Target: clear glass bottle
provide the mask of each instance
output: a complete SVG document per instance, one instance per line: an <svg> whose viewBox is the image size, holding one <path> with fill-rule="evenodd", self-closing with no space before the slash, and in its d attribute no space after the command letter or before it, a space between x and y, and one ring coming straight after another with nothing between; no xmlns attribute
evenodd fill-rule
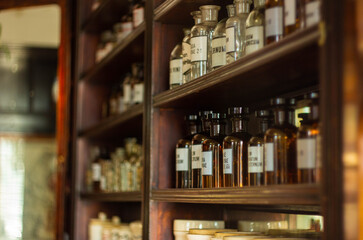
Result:
<svg viewBox="0 0 363 240"><path fill-rule="evenodd" d="M319 0L305 0L305 26L308 27L319 23L321 18L321 11L320 7L321 5L321 1Z"/></svg>
<svg viewBox="0 0 363 240"><path fill-rule="evenodd" d="M182 44L178 43L174 48L171 53L170 57L169 70L169 81L170 89L172 89L177 86L179 86L183 84L183 75L182 71L183 67L183 57Z"/></svg>
<svg viewBox="0 0 363 240"><path fill-rule="evenodd" d="M116 148L114 155L114 160L113 158L114 166L114 173L115 171L114 180L114 191L116 192L120 192L122 189L122 167L121 167L125 157L125 152L124 148Z"/></svg>
<svg viewBox="0 0 363 240"><path fill-rule="evenodd" d="M284 4L283 0L266 0L265 7L265 41L266 45L267 45L271 43L280 41L283 37L284 30L283 28L284 14L283 7L284 9Z"/></svg>
<svg viewBox="0 0 363 240"><path fill-rule="evenodd" d="M217 67L224 66L226 63L226 30L225 25L226 27L226 22L228 18L225 18L218 22L218 23L213 33L212 48L212 66L213 70L219 68ZM226 7L227 9L228 17L231 17L235 15L235 10L234 5L227 5Z"/></svg>
<svg viewBox="0 0 363 240"><path fill-rule="evenodd" d="M132 90L132 104L138 104L143 102L144 98L144 90L143 73L144 75L143 63L133 63L132 66L132 78L131 82Z"/></svg>
<svg viewBox="0 0 363 240"><path fill-rule="evenodd" d="M92 147L90 151L90 156L92 160L91 168L92 170L92 191L95 192L100 192L101 190L100 186L101 176L101 166L100 151L99 147L95 147L97 146L93 147Z"/></svg>
<svg viewBox="0 0 363 240"><path fill-rule="evenodd" d="M214 5L205 5L200 7L201 12L202 16L202 22L194 26L191 30L191 81L199 77L204 75L212 70L212 47L211 45L213 37L213 33L218 21L218 12L221 7Z"/></svg>
<svg viewBox="0 0 363 240"><path fill-rule="evenodd" d="M130 73L127 73L125 79L124 77L123 86L123 95L124 99L125 109L128 109L132 104L133 106L132 92L132 88L131 81L132 83L132 78Z"/></svg>
<svg viewBox="0 0 363 240"><path fill-rule="evenodd" d="M224 138L223 143L223 187L238 187L247 186L248 182L248 165L247 144L251 137L250 133L247 133L247 129L249 109L248 107L232 107L228 109L228 114L231 120L232 124L232 134Z"/></svg>
<svg viewBox="0 0 363 240"><path fill-rule="evenodd" d="M184 37L182 43L182 53L183 57L182 62L183 60L183 65L182 69L183 79L182 84L184 84L190 81L190 77L191 71L190 73L191 68L190 55L190 29L185 28L183 29L184 33ZM200 14L199 13L200 18L199 19L201 18Z"/></svg>
<svg viewBox="0 0 363 240"><path fill-rule="evenodd" d="M259 125L259 133L251 138L248 144L248 186L260 186L264 185L264 165L263 156L264 138L264 134L269 127L272 121L272 114L267 110L260 110L255 112L256 117L260 119Z"/></svg>
<svg viewBox="0 0 363 240"><path fill-rule="evenodd" d="M100 153L101 171L100 186L100 190L103 192L107 192L109 191L108 186L108 181L107 183L109 171L112 165L112 164L107 148L103 147L102 146Z"/></svg>
<svg viewBox="0 0 363 240"><path fill-rule="evenodd" d="M294 32L297 30L302 28L303 22L302 1L304 0L284 0L284 36L285 36Z"/></svg>
<svg viewBox="0 0 363 240"><path fill-rule="evenodd" d="M194 136L192 139L192 182L191 187L194 188L201 188L202 186L202 143L209 137L211 120L208 118L208 114L212 113L212 111L202 111L201 113L200 111L200 116L202 123L202 131Z"/></svg>
<svg viewBox="0 0 363 240"><path fill-rule="evenodd" d="M293 183L297 183L297 171L296 148L296 139L297 129L294 124L295 116L293 107L295 104L295 99L275 98L271 100L271 104L274 108L274 125L266 131L264 138L265 181L265 185Z"/></svg>
<svg viewBox="0 0 363 240"><path fill-rule="evenodd" d="M264 47L265 43L265 38L264 34L265 34L264 28L265 22L265 0L254 0L254 8L249 15L246 21L246 55L258 50Z"/></svg>
<svg viewBox="0 0 363 240"><path fill-rule="evenodd" d="M141 24L144 22L144 10L145 2L142 0L136 0L133 6L133 27L136 28Z"/></svg>
<svg viewBox="0 0 363 240"><path fill-rule="evenodd" d="M235 16L228 18L226 25L226 60L227 64L235 61L245 55L245 51L244 47L245 41L246 21L250 11L250 0L234 0L235 10Z"/></svg>

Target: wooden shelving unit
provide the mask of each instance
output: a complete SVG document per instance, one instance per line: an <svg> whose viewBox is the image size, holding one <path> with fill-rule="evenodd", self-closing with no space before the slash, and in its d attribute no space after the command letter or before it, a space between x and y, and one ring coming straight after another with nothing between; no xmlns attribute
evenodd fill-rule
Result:
<svg viewBox="0 0 363 240"><path fill-rule="evenodd" d="M108 202L141 202L142 200L142 193L140 192L130 192L110 193L99 193L81 192L80 195L81 198L86 201Z"/></svg>

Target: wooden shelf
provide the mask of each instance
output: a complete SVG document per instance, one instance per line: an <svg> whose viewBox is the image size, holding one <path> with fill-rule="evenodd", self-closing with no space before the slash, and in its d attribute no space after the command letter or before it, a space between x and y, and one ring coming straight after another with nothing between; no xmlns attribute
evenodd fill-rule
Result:
<svg viewBox="0 0 363 240"><path fill-rule="evenodd" d="M79 132L79 136L81 137L93 139L100 139L112 137L119 137L122 135L138 136L141 131L142 127L142 119L144 104L138 104L131 107L123 113L115 116L110 117L106 119L102 120L96 125Z"/></svg>
<svg viewBox="0 0 363 240"><path fill-rule="evenodd" d="M84 200L90 201L107 202L141 202L142 200L142 194L139 190L135 192L129 192L109 193L98 193L82 192L80 193L80 197Z"/></svg>
<svg viewBox="0 0 363 240"><path fill-rule="evenodd" d="M119 75L121 77L122 70L128 69L128 71L131 71L131 63L139 61L143 62L144 52L144 41L145 23L143 23L138 27L131 33L110 52L107 56L85 73L81 74L81 81L86 81L94 83L114 82L115 79L109 76L115 76Z"/></svg>
<svg viewBox="0 0 363 240"><path fill-rule="evenodd" d="M104 0L97 9L92 12L86 20L82 23L81 28L84 31L91 33L99 34L103 31L108 29L112 29L114 24L121 21L121 17L128 12L129 2L126 0Z"/></svg>
<svg viewBox="0 0 363 240"><path fill-rule="evenodd" d="M197 101L199 109L203 107L213 107L242 102L246 104L300 89L310 87L318 84L319 56L319 49L318 42L320 35L319 28L315 26L292 34L281 41L277 43L266 46L261 50L244 57L235 62L231 63L188 83L166 91L156 95L153 103L154 107L193 107ZM284 71L280 70L283 65Z"/></svg>

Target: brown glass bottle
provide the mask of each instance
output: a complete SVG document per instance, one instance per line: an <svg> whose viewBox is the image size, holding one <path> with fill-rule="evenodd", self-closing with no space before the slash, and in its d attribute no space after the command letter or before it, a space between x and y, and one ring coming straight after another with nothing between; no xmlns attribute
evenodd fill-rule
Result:
<svg viewBox="0 0 363 240"><path fill-rule="evenodd" d="M192 139L192 184L191 188L201 188L202 186L202 143L209 137L210 133L210 126L211 122L209 118L208 119L208 114L212 113L212 111L203 111L199 113L201 118L202 124L202 129L201 133L196 134Z"/></svg>
<svg viewBox="0 0 363 240"><path fill-rule="evenodd" d="M203 149L202 168L202 188L217 188L222 187L222 173L223 157L222 146L224 137L225 137L223 128L225 127L221 116L219 113L213 113L208 116L211 120L210 137L203 142L202 151Z"/></svg>
<svg viewBox="0 0 363 240"><path fill-rule="evenodd" d="M101 166L100 151L99 147L93 147L91 150L91 156L93 160L91 165L92 177L92 191L95 192L100 192L101 190L100 186L101 176Z"/></svg>
<svg viewBox="0 0 363 240"><path fill-rule="evenodd" d="M309 108L310 112L307 120L303 121L299 129L297 136L297 157L298 179L298 183L313 183L317 182L317 171L319 171L318 162L318 151L321 149L318 149L319 125L319 110L318 93L312 93L307 96L311 101Z"/></svg>
<svg viewBox="0 0 363 240"><path fill-rule="evenodd" d="M283 31L284 33L283 24L284 13L283 10L284 4L284 0L266 0L265 7L265 35L266 41L265 39L266 44L270 44L271 43L280 41L283 37Z"/></svg>
<svg viewBox="0 0 363 240"><path fill-rule="evenodd" d="M248 144L248 186L259 186L264 185L264 165L263 156L264 138L264 134L267 130L271 124L272 120L272 115L270 111L266 110L261 110L255 112L256 117L260 119L259 133L255 136L251 138Z"/></svg>
<svg viewBox="0 0 363 240"><path fill-rule="evenodd" d="M247 144L251 137L251 135L247 133L247 126L248 120L247 116L249 112L249 108L245 107L232 107L228 109L228 113L232 123L232 134L224 138L223 143L223 187L240 187L248 185L248 173L247 169L248 161L247 148Z"/></svg>
<svg viewBox="0 0 363 240"><path fill-rule="evenodd" d="M271 100L271 104L274 108L274 119L275 117L274 125L266 131L264 138L264 156L265 164L264 168L265 176L265 185L277 184L296 183L297 181L296 143L296 139L297 129L294 124L294 120L295 116L293 107L295 103L295 99L288 100L283 98L276 98Z"/></svg>
<svg viewBox="0 0 363 240"><path fill-rule="evenodd" d="M201 130L198 124L198 115L189 115L185 118L187 125L187 131L188 133L186 137L179 139L176 145L176 188L189 188L191 183L190 184L191 164L191 141L194 135Z"/></svg>
<svg viewBox="0 0 363 240"><path fill-rule="evenodd" d="M302 28L303 22L304 22L302 18L303 16L303 5L302 0L284 0L284 36L285 36L294 32L297 30Z"/></svg>

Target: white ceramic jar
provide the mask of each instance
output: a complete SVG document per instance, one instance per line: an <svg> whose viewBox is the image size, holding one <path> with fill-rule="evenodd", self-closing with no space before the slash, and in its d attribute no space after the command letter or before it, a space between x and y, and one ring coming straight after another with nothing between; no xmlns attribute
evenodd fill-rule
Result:
<svg viewBox="0 0 363 240"><path fill-rule="evenodd" d="M211 228L224 229L225 225L224 221L220 221L214 220L210 221L200 220L193 220L179 219L175 219L173 225L173 231L175 239L176 240L187 240L187 235L190 229L196 228L200 229Z"/></svg>

